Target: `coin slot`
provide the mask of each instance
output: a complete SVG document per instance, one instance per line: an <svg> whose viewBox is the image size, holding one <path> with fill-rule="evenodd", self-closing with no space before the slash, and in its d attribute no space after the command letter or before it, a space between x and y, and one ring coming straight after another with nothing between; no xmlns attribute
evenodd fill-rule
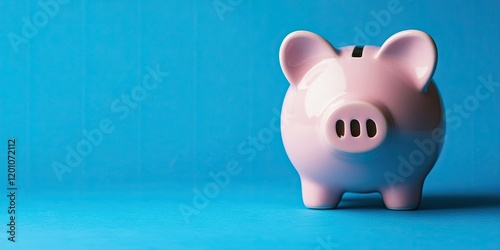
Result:
<svg viewBox="0 0 500 250"><path fill-rule="evenodd" d="M355 46L352 53L352 57L362 57L363 53L364 46Z"/></svg>

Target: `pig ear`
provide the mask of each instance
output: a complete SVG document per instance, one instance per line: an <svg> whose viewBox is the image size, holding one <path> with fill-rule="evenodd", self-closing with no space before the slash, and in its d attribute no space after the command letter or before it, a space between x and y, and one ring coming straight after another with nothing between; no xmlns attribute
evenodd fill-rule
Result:
<svg viewBox="0 0 500 250"><path fill-rule="evenodd" d="M327 41L321 37L311 32L305 31L295 31L286 36L281 45L279 54L280 64L283 72L290 84L294 86L297 86L309 69L323 59L338 57L338 54L333 46Z"/></svg>
<svg viewBox="0 0 500 250"><path fill-rule="evenodd" d="M432 38L427 34L421 31L415 30L407 30L395 34L385 41L377 53L376 57L385 60L392 60L410 74L410 76L419 91L425 93L434 72L437 60L437 48Z"/></svg>

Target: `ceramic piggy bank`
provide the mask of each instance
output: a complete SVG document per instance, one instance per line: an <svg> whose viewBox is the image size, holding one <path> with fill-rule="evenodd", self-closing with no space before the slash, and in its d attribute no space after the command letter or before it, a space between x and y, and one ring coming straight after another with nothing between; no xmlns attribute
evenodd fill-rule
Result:
<svg viewBox="0 0 500 250"><path fill-rule="evenodd" d="M382 46L351 46L336 48L316 34L305 31L297 31L288 35L282 43L279 54L282 71L290 84L283 103L281 119L282 138L288 156L300 176L302 188L303 201L306 207L318 209L336 208L345 192L367 193L379 191L387 208L397 210L417 209L420 203L424 180L437 160L444 139L445 125L440 95L432 78L437 60L437 52L435 44L431 37L422 31L408 30L397 33L384 42Z"/></svg>

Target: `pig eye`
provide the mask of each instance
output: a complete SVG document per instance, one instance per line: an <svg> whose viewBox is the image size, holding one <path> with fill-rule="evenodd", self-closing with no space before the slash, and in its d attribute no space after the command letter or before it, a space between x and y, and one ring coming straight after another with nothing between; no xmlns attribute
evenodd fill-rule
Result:
<svg viewBox="0 0 500 250"><path fill-rule="evenodd" d="M345 133L345 125L343 120L338 120L336 123L336 132L338 137L340 138L344 137Z"/></svg>
<svg viewBox="0 0 500 250"><path fill-rule="evenodd" d="M358 137L360 134L360 124L358 120L354 119L355 120L351 120L350 125L351 135L354 137Z"/></svg>
<svg viewBox="0 0 500 250"><path fill-rule="evenodd" d="M376 125L374 121L370 119L369 118L366 122L367 131L368 137L372 138L376 135L377 131Z"/></svg>

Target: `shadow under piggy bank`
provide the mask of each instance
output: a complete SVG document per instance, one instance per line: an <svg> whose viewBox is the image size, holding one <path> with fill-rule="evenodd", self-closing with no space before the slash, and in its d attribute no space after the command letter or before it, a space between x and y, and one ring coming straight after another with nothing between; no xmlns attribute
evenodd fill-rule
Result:
<svg viewBox="0 0 500 250"><path fill-rule="evenodd" d="M463 209L486 208L491 208L500 207L500 194L442 194L438 195L432 195L424 196L421 203L420 209L423 210L456 209Z"/></svg>
<svg viewBox="0 0 500 250"><path fill-rule="evenodd" d="M477 194L470 193L466 194L433 194L423 195L419 210L437 210L470 209L493 208L497 207L500 208L500 194ZM385 209L385 206L380 195L370 194L367 198L362 195L349 196L343 198L337 209Z"/></svg>

